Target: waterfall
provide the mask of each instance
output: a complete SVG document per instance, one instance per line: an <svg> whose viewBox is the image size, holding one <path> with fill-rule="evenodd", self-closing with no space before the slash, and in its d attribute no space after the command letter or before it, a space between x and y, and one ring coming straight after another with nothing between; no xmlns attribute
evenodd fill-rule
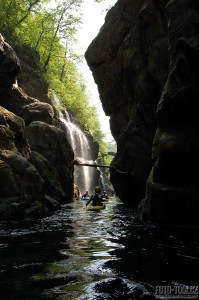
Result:
<svg viewBox="0 0 199 300"><path fill-rule="evenodd" d="M65 127L68 140L71 145L74 152L75 157L83 161L91 161L91 150L87 136L85 134L77 124L75 124L74 118L61 106L60 101L57 97L55 93L52 93L51 99L58 115L59 120L63 123ZM96 174L93 174L97 171L86 166L82 167L75 166L74 173L74 180L75 184L79 187L81 194L84 194L87 189L89 194L93 193L94 189Z"/></svg>
<svg viewBox="0 0 199 300"><path fill-rule="evenodd" d="M100 182L103 190L106 190L105 182L103 172L100 172Z"/></svg>

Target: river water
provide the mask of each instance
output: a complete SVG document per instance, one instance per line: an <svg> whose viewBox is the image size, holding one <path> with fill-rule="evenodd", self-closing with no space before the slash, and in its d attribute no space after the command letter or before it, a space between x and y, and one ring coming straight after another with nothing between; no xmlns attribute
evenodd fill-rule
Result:
<svg viewBox="0 0 199 300"><path fill-rule="evenodd" d="M13 222L9 224L0 223L0 300L32 300L55 299L59 300L120 299L167 299L161 289L162 286L169 288L174 293L173 287L178 287L178 296L183 296L182 286L188 288L190 297L190 289L193 285L195 297L197 293L199 262L199 252L198 229L193 229L160 227L140 220L134 211L126 206L116 198L111 198L105 209L100 211L88 211L84 210L85 202L81 200L62 206L61 210L46 218L32 222L21 223Z"/></svg>

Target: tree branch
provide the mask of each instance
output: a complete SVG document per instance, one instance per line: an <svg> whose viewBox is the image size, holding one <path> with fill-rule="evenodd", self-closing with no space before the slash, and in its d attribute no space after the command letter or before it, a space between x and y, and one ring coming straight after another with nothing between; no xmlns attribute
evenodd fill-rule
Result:
<svg viewBox="0 0 199 300"><path fill-rule="evenodd" d="M119 170L116 166L104 165L95 164L85 163L81 163L76 160L74 160L70 163L73 165L82 166L97 167L95 168L99 167L106 168L111 168L115 169L118 173L125 174L129 174L133 175L133 173L131 173Z"/></svg>

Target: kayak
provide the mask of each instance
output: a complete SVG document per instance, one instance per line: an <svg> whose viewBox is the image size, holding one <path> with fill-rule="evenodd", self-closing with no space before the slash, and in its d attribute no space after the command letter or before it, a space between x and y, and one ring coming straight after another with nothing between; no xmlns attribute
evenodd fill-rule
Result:
<svg viewBox="0 0 199 300"><path fill-rule="evenodd" d="M104 205L100 206L96 206L88 205L88 207L87 205L85 209L88 210L98 210L105 209L106 206Z"/></svg>
<svg viewBox="0 0 199 300"><path fill-rule="evenodd" d="M82 197L81 200L86 200L86 201L90 199L90 197Z"/></svg>

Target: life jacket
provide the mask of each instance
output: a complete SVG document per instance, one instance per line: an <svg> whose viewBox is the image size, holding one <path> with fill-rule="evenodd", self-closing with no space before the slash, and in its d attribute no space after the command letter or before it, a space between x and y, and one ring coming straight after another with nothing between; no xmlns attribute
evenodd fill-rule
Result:
<svg viewBox="0 0 199 300"><path fill-rule="evenodd" d="M101 198L98 193L95 193L92 197L92 205L95 206L102 205Z"/></svg>

